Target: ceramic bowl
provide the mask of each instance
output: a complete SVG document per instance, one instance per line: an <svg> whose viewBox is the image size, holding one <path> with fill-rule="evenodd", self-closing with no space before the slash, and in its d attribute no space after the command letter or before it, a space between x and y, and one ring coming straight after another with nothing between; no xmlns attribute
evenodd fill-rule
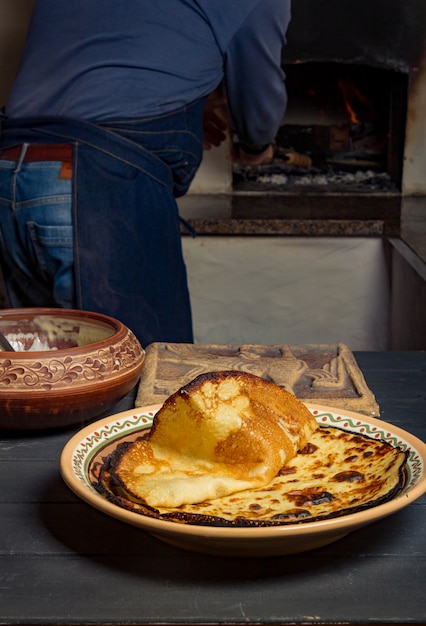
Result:
<svg viewBox="0 0 426 626"><path fill-rule="evenodd" d="M108 316L92 312L67 309L45 308L29 308L25 309L5 309L0 311L0 329L15 351L0 351L0 428L13 429L41 429L66 426L98 417L112 407L136 385L140 377L145 355L144 351L136 337L122 322Z"/></svg>

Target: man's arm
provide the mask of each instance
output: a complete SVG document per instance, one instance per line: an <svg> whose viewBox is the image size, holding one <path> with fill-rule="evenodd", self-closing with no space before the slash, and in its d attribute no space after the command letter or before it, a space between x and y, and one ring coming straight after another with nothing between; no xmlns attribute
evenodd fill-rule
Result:
<svg viewBox="0 0 426 626"><path fill-rule="evenodd" d="M242 163L256 165L271 157L271 144L275 137L285 112L287 101L284 72L281 67L281 55L290 18L290 0L265 0L258 4L234 37L227 51L225 62L225 83L229 110L234 130L239 140L239 152L235 159Z"/></svg>

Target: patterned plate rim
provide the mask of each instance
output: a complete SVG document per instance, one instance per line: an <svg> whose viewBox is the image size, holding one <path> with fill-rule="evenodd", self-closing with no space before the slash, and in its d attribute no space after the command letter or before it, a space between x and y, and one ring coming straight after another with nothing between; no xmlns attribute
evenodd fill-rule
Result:
<svg viewBox="0 0 426 626"><path fill-rule="evenodd" d="M135 409L92 424L82 430L82 437L71 452L71 461L72 471L76 480L83 486L92 491L97 493L88 480L88 468L93 457L100 452L102 448L125 436L150 427L156 413L162 405L153 405ZM425 465L420 452L404 435L421 444L423 443L413 435L391 424L348 411L339 412L332 408L306 404L319 424L326 426L335 426L342 429L368 436L375 439L385 441L408 452L407 465L407 479L402 493L406 492L417 484L425 471Z"/></svg>

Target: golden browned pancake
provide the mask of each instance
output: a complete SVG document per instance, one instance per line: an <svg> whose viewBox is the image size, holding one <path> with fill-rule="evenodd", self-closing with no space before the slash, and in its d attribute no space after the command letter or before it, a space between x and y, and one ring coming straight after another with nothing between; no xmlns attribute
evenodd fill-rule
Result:
<svg viewBox="0 0 426 626"><path fill-rule="evenodd" d="M204 373L168 398L155 417L149 439L136 441L114 456L112 471L113 482L132 499L140 501L151 507L178 507L184 504L193 504L222 497L237 492L267 485L283 466L290 461L307 442L318 426L308 409L289 392L272 383L252 374L236 371Z"/></svg>
<svg viewBox="0 0 426 626"><path fill-rule="evenodd" d="M121 488L114 479L114 453L105 460L96 488L115 504L141 514L161 519L183 523L222 526L268 526L315 521L352 513L384 503L394 497L403 488L406 453L388 443L355 433L348 432L334 427L321 427L312 434L308 444L265 486L236 493L196 504L185 504L178 507L150 507ZM115 454L123 454L119 448ZM127 444L122 444L124 450Z"/></svg>

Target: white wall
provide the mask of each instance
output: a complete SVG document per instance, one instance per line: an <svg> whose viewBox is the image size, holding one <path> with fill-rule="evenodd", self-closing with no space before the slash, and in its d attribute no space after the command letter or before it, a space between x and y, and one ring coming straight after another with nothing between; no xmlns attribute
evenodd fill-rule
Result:
<svg viewBox="0 0 426 626"><path fill-rule="evenodd" d="M378 239L358 238L244 237L200 237L193 239L186 236L183 241L193 309L195 341L199 343L273 344L278 343L345 343L353 350L382 350L387 348L389 299L388 276L382 241Z"/></svg>

